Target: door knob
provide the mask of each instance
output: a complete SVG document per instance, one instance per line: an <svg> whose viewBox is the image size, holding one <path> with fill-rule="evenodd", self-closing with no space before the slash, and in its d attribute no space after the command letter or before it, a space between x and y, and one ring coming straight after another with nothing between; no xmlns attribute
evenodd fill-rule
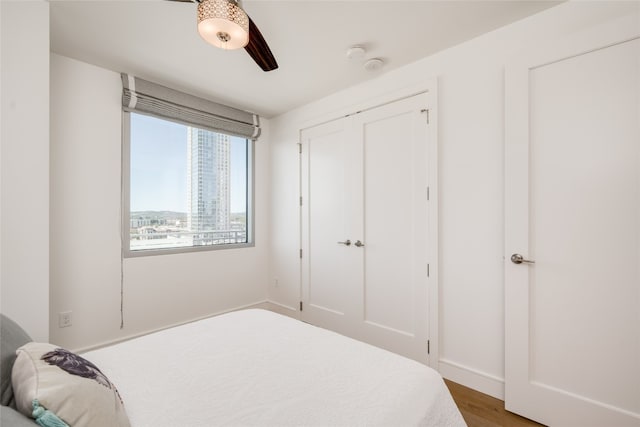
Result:
<svg viewBox="0 0 640 427"><path fill-rule="evenodd" d="M357 247L362 247L365 245L359 240L358 240L353 244Z"/></svg>
<svg viewBox="0 0 640 427"><path fill-rule="evenodd" d="M336 242L339 244L344 244L342 245L350 246L351 244L351 242L348 238L347 240L342 242L343 241Z"/></svg>
<svg viewBox="0 0 640 427"><path fill-rule="evenodd" d="M518 254L512 254L511 258L510 258L513 263L516 264L520 264L524 263L529 264L535 264L535 261L531 260L524 259L522 255Z"/></svg>

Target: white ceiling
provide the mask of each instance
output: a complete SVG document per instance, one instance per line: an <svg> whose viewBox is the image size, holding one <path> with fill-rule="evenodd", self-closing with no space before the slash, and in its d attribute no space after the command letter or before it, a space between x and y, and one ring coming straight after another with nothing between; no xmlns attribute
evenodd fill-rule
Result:
<svg viewBox="0 0 640 427"><path fill-rule="evenodd" d="M196 5L162 0L137 0L85 1L51 0L51 48L53 52L119 72L127 72L143 78L266 116L271 117L422 58L555 5L560 2L535 0L495 1L371 1L245 0L243 5L266 39L279 64L279 69L266 73L257 66L244 50L224 51L209 45L201 39L196 30ZM385 61L384 68L375 72L364 71L361 61L349 61L346 57L347 47L359 43L367 48L367 58L378 57Z"/></svg>

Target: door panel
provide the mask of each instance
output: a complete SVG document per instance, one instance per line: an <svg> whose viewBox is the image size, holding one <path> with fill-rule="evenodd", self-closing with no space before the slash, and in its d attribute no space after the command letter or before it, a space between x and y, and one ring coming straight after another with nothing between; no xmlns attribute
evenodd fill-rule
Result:
<svg viewBox="0 0 640 427"><path fill-rule="evenodd" d="M342 314L346 311L345 302L341 295L342 284L336 277L343 277L345 268L342 263L343 257L341 253L346 249L335 244L340 240L344 240L345 231L344 204L344 195L341 191L344 187L344 166L343 145L341 140L334 134L314 139L308 147L311 161L309 167L310 192L313 192L313 200L309 199L310 219L309 237L311 245L310 252L315 256L310 259L310 273L315 280L311 283L320 282L326 285L310 288L308 299L309 305ZM316 262L317 259L326 259L334 268L328 269ZM336 159L343 160L337 164Z"/></svg>
<svg viewBox="0 0 640 427"><path fill-rule="evenodd" d="M506 252L506 405L508 409L547 424L591 426L607 425L640 426L640 130L638 126L640 115L640 42L636 39L528 68L518 87L508 84L507 89L524 94L517 99L526 104L507 126L517 123L528 130L522 138L513 137L517 132L507 132ZM535 260L535 264L513 264L508 258L516 252Z"/></svg>
<svg viewBox="0 0 640 427"><path fill-rule="evenodd" d="M640 357L637 340L628 339L631 324L638 333L639 250L638 245L640 211L639 172L640 136L638 132L638 79L637 54L640 50L640 42L636 41L608 48L533 70L530 77L531 90L530 213L530 254L538 263L530 272L532 315L531 319L532 347L545 350L533 352L531 380L640 413L640 399L633 389L640 383ZM593 370L589 367L608 366L614 348L617 355L615 365L609 369ZM611 108L603 109L603 99ZM606 314L605 320L594 313ZM596 336L599 345L592 345Z"/></svg>
<svg viewBox="0 0 640 427"><path fill-rule="evenodd" d="M354 117L354 127L358 140L362 140L363 176L363 228L365 261L363 279L363 330L368 340L378 345L419 360L424 360L427 353L428 326L427 229L428 218L427 211L427 150L426 117L420 111L426 100L415 97L366 112Z"/></svg>
<svg viewBox="0 0 640 427"><path fill-rule="evenodd" d="M412 314L412 310L389 310L388 306L399 307L409 307L415 295L412 285L413 258L407 253L413 234L413 187L407 184L412 182L412 168L406 166L411 164L413 153L411 133L411 112L402 115L369 122L363 126L365 144L364 149L365 177L364 199L366 216L364 235L367 243L364 282L365 305L364 321L409 335L414 333ZM400 129L406 129L403 133Z"/></svg>

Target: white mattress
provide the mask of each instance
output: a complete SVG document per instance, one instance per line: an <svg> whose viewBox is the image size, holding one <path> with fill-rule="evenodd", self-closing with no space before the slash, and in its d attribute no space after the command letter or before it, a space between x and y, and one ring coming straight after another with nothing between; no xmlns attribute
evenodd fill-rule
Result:
<svg viewBox="0 0 640 427"><path fill-rule="evenodd" d="M232 425L287 426L295 425L336 426L465 426L464 422L439 374L430 368L411 360L317 327L264 310L245 310L219 316L159 332L119 344L83 354L85 358L95 363L119 389L133 427L186 427Z"/></svg>

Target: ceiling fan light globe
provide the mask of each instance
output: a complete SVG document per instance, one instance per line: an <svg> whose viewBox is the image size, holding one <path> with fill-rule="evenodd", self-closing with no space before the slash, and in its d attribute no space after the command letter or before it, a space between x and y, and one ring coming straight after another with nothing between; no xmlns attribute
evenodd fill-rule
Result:
<svg viewBox="0 0 640 427"><path fill-rule="evenodd" d="M243 30L239 25L223 19L216 18L212 18L201 21L198 25L198 31L200 35L204 40L213 45L220 48L229 50L242 48L246 46L249 40L248 33ZM228 41L224 41L224 38L219 36L219 34L228 34Z"/></svg>
<svg viewBox="0 0 640 427"><path fill-rule="evenodd" d="M245 47L249 41L249 19L245 12L237 5L226 0L203 0L198 6L198 32L203 39L214 46L224 49L237 49Z"/></svg>

